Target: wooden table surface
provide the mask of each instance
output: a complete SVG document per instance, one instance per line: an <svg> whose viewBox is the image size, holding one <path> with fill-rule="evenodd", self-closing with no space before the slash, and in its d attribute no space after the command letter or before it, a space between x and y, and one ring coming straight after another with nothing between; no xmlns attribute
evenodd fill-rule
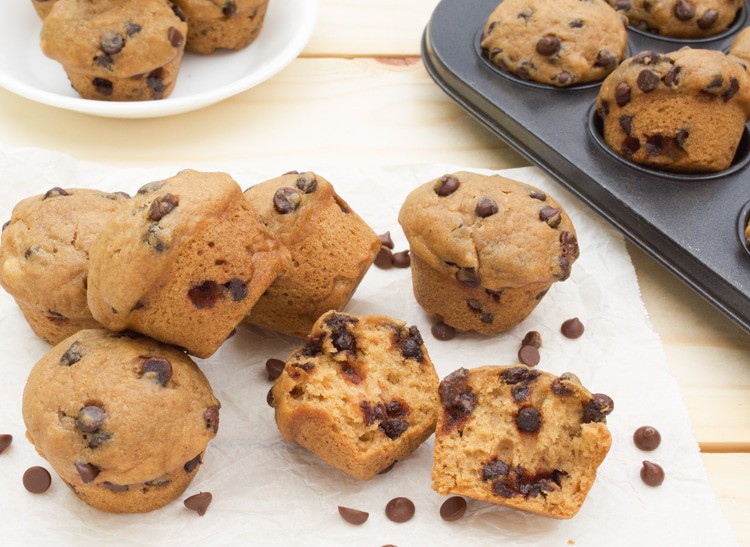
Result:
<svg viewBox="0 0 750 547"><path fill-rule="evenodd" d="M469 117L434 84L421 64L419 40L438 0L320 0L317 28L302 55L269 81L209 108L172 117L138 120L98 118L40 105L0 89L0 143L16 147L39 147L61 151L82 160L115 165L140 166L186 162L244 162L265 171L304 169L306 164L373 165L446 162L468 166L497 169L527 165L527 161ZM740 543L750 545L750 415L750 337L640 250L628 243L650 319L663 342L671 370L680 385L712 485Z"/></svg>

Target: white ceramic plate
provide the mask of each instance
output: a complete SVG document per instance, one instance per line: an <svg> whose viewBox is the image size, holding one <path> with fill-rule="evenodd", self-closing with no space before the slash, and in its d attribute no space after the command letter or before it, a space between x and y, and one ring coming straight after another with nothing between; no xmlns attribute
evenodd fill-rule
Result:
<svg viewBox="0 0 750 547"><path fill-rule="evenodd" d="M208 56L185 53L174 91L168 98L156 101L128 102L111 102L82 99L72 88L61 66L43 55L39 45L39 32L42 24L29 0L3 1L3 14L0 18L0 86L12 92L37 102L66 109L100 116L124 118L145 118L172 115L200 108L215 103L252 87L268 79L289 64L302 51L314 28L318 2L314 0L270 0L263 28L259 36L249 47L237 52L220 51Z"/></svg>

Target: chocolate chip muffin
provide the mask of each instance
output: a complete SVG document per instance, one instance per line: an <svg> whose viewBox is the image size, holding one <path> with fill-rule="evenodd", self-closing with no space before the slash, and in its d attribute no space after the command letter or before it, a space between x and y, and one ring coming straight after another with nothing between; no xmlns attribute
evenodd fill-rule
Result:
<svg viewBox="0 0 750 547"><path fill-rule="evenodd" d="M537 188L500 176L487 176L466 172L458 172L421 185L408 195L399 213L399 220L411 248L413 289L417 301L428 313L439 316L443 322L457 329L491 333L507 330L527 317L554 283L568 278L579 251L576 234L570 219L558 202Z"/></svg>
<svg viewBox="0 0 750 547"><path fill-rule="evenodd" d="M187 25L184 16L167 0L58 0L54 10L44 19L41 35L41 47L44 54L62 64L74 89L84 98L114 101L134 101L155 100L168 97L174 88L184 50Z"/></svg>
<svg viewBox="0 0 750 547"><path fill-rule="evenodd" d="M627 49L627 33L623 19L603 0L503 0L488 18L482 35L481 46L488 58L501 69L524 79L559 87L601 80L614 69L625 56Z"/></svg>
<svg viewBox="0 0 750 547"><path fill-rule="evenodd" d="M86 189L65 189L56 187L41 195L30 197L21 201L14 207L10 221L3 228L0 249L0 285L13 296L34 332L49 343L55 344L81 329L101 327L91 315L87 305L88 254L93 241L106 224L129 198L125 193L108 193Z"/></svg>
<svg viewBox="0 0 750 547"><path fill-rule="evenodd" d="M32 0L32 4L40 18L43 19L48 15L57 0Z"/></svg>
<svg viewBox="0 0 750 547"><path fill-rule="evenodd" d="M209 357L233 331L261 295L287 264L288 254L259 220L246 201L238 184L226 173L203 173L187 169L168 179L147 184L116 214L91 247L88 292L88 303L94 318L113 331L133 330L182 347L197 357Z"/></svg>
<svg viewBox="0 0 750 547"><path fill-rule="evenodd" d="M724 31L733 23L739 10L744 4L744 0L607 0L614 9L626 16L633 27L666 36L681 38L697 38L715 35Z"/></svg>
<svg viewBox="0 0 750 547"><path fill-rule="evenodd" d="M459 495L560 519L573 517L582 505L595 480L597 469L604 459L611 445L611 437L606 425L606 417L613 409L612 399L602 394L590 394L572 373L557 376L518 364L512 367L487 366L469 370L462 368L450 374L440 383L439 392L441 407L436 428L432 486L438 493Z"/></svg>
<svg viewBox="0 0 750 547"><path fill-rule="evenodd" d="M292 261L256 303L246 321L284 334L304 337L309 333L316 320L329 309L342 310L349 300L378 253L381 244L378 236L336 193L332 185L322 177L311 172L301 173L293 172L251 187L243 194L270 231L290 252Z"/></svg>
<svg viewBox="0 0 750 547"><path fill-rule="evenodd" d="M23 415L29 440L79 498L97 509L112 512L146 512L163 506L180 495L196 474L208 442L216 436L219 423L219 405L205 376L183 352L144 337L114 334L100 329L81 331L52 348L31 370L23 396Z"/></svg>
<svg viewBox="0 0 750 547"><path fill-rule="evenodd" d="M187 50L194 53L209 54L218 49L240 50L253 42L261 32L269 0L173 0L187 16L189 23L187 41Z"/></svg>
<svg viewBox="0 0 750 547"><path fill-rule="evenodd" d="M678 51L662 55L649 51L643 52L623 62L603 83L597 99L597 110L603 122L603 138L613 150L634 162L670 171L697 172L713 172L725 169L731 165L750 113L750 78L738 60L719 51L684 48Z"/></svg>
<svg viewBox="0 0 750 547"><path fill-rule="evenodd" d="M283 372L272 388L272 399L278 428L285 438L303 446L331 465L358 479L370 479L398 460L404 459L433 433L438 408L437 393L438 378L416 325L408 327L401 321L382 316L359 317L331 311L321 317L312 330L307 343L288 358Z"/></svg>
<svg viewBox="0 0 750 547"><path fill-rule="evenodd" d="M746 71L750 66L750 27L747 27L738 33L729 48L729 54L737 57L746 68Z"/></svg>

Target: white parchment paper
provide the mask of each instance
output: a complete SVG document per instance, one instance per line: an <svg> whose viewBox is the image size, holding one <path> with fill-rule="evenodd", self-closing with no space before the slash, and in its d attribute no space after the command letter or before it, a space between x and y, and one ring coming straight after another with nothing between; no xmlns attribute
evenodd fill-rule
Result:
<svg viewBox="0 0 750 547"><path fill-rule="evenodd" d="M736 541L711 491L677 384L667 371L664 351L648 320L622 236L536 168L520 168L501 173L532 184L555 196L566 208L578 232L581 254L568 281L555 284L530 317L510 331L497 336L463 335L445 343L431 337L430 320L413 299L409 269L370 269L346 311L356 314L384 314L418 325L441 378L459 367L515 364L520 341L528 330L539 330L543 339L540 368L555 374L572 370L591 391L610 394L616 406L608 421L614 443L578 516L562 522L469 499L466 516L452 523L441 521L438 510L445 498L431 491L432 438L407 460L398 463L392 471L367 482L357 481L319 461L313 454L281 439L265 397L270 385L263 365L270 356L283 359L301 342L244 326L208 360L197 360L222 403L220 433L207 449L204 464L183 497L149 514L116 515L100 512L79 501L54 473L51 489L43 495L29 494L20 479L30 465L46 465L26 439L21 413L22 393L29 370L49 348L31 332L12 298L0 290L0 432L14 435L14 443L0 458L0 545L386 545L669 545L729 545ZM227 171L245 188L275 175L229 165L182 165L143 169L123 169L79 162L66 156L44 150L0 148L0 220L8 219L15 202L55 186L134 191L146 182L173 175L182 168ZM332 182L341 196L379 233L390 230L398 251L408 247L396 219L406 194L417 185L460 168L443 164L363 169L290 165L289 169L314 170ZM401 525L389 521L384 514L385 504L395 496L407 496L417 505L415 518ZM662 434L662 446L650 453L639 451L632 443L633 430L645 424L656 426ZM654 489L643 484L638 474L644 458L661 464L667 473L664 485ZM211 491L214 500L203 518L183 507L182 498L203 491ZM587 328L579 340L568 340L559 333L561 322L577 315ZM336 512L339 504L371 513L363 526L349 525Z"/></svg>

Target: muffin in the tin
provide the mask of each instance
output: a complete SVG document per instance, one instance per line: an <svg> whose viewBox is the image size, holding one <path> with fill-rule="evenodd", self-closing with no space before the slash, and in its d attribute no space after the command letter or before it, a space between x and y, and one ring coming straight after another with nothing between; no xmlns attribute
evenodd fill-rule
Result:
<svg viewBox="0 0 750 547"><path fill-rule="evenodd" d="M41 19L44 19L49 13L57 0L32 0L32 4L37 13Z"/></svg>
<svg viewBox="0 0 750 547"><path fill-rule="evenodd" d="M743 5L744 0L607 0L617 11L625 15L633 27L666 36L680 38L697 38L716 35L726 30L735 20L740 9Z"/></svg>
<svg viewBox="0 0 750 547"><path fill-rule="evenodd" d="M738 59L718 51L683 48L664 55L646 51L626 60L602 84L597 101L597 110L603 121L604 139L613 150L634 162L670 171L697 172L716 172L727 168L731 165L750 114L750 77Z"/></svg>
<svg viewBox="0 0 750 547"><path fill-rule="evenodd" d="M747 27L737 34L730 46L728 52L739 59L745 65L746 69L750 69L750 27Z"/></svg>
<svg viewBox="0 0 750 547"><path fill-rule="evenodd" d="M559 87L601 80L614 69L625 56L627 51L627 35L625 21L603 0L504 0L490 15L485 25L480 45L490 61L502 69L522 79Z"/></svg>
<svg viewBox="0 0 750 547"><path fill-rule="evenodd" d="M188 26L183 16L170 2L163 0L59 0L44 21L41 32L41 48L45 55L61 63L73 87L83 98L113 101L135 101L156 100L168 97L173 90L183 55Z"/></svg>
<svg viewBox="0 0 750 547"><path fill-rule="evenodd" d="M259 36L264 22L269 0L174 0L186 15L189 23L186 49L191 52L203 54L209 54L219 49L239 50L249 45Z"/></svg>

